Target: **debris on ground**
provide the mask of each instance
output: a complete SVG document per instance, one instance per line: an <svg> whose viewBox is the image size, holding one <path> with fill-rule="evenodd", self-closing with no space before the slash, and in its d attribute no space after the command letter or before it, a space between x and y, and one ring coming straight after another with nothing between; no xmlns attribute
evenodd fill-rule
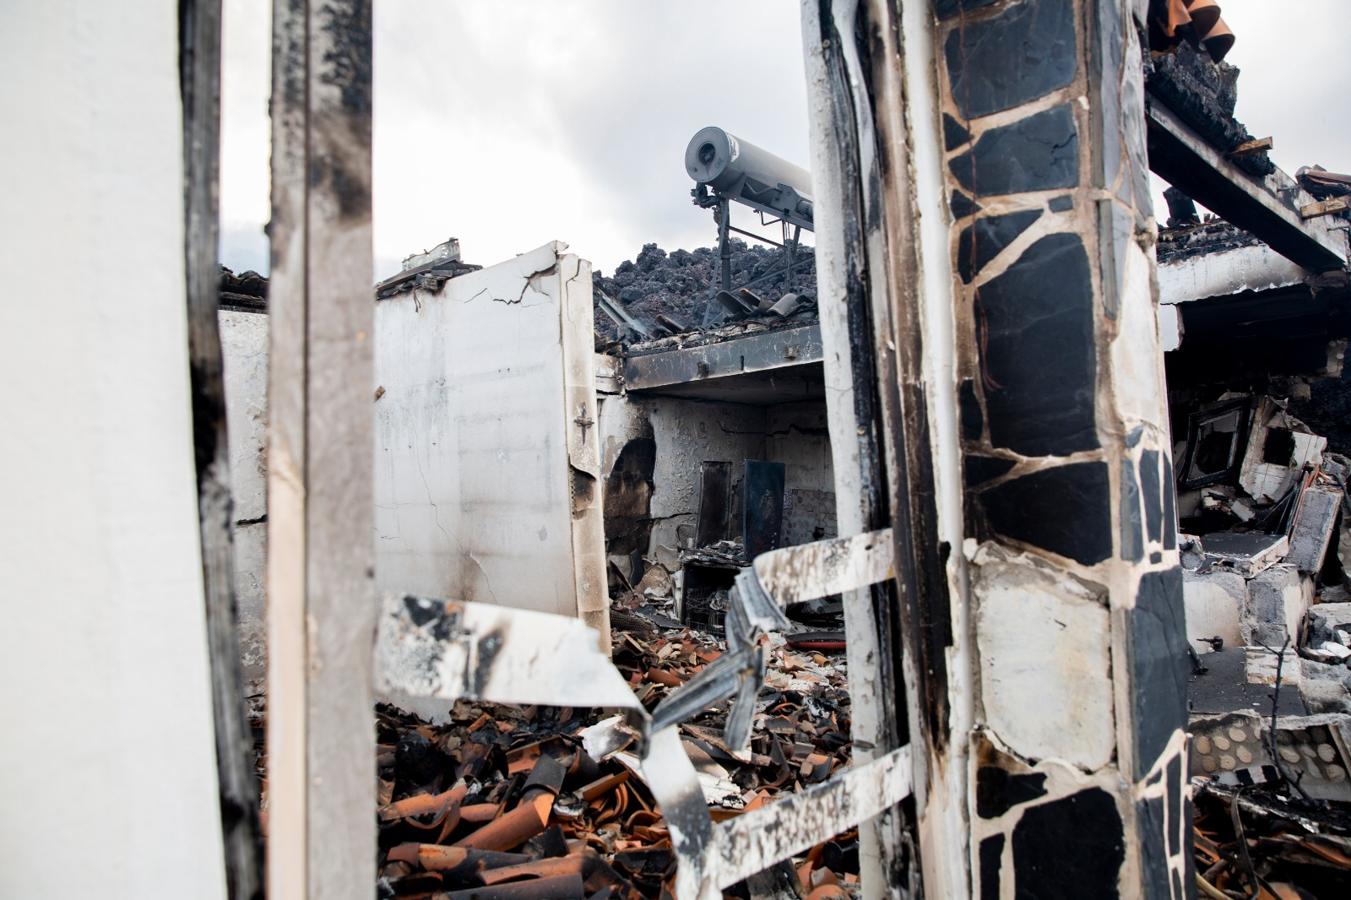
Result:
<svg viewBox="0 0 1351 900"><path fill-rule="evenodd" d="M608 715L601 710L511 706L460 701L438 725L387 705L377 708L380 846L380 896L422 898L657 897L668 896L677 864L668 829L642 776L638 755L623 750L598 763L584 752L580 732ZM846 669L838 634L793 646L793 637L773 634L765 687L759 692L750 747L737 753L722 741L727 705L719 705L679 726L685 750L694 764L713 820L722 821L773 802L778 795L823 782L849 762L851 744ZM649 710L723 653L724 645L707 634L659 625L648 609L621 615L612 635L614 663ZM848 897L858 874L857 833L851 832L820 844L780 874L800 896Z"/></svg>

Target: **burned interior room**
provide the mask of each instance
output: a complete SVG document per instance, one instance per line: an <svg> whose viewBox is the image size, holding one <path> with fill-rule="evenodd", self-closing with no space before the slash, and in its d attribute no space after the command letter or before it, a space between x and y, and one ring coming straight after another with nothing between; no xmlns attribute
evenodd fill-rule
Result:
<svg viewBox="0 0 1351 900"><path fill-rule="evenodd" d="M1283 13L1259 0L817 0L444 4L421 0L198 0L118 8L59 0L0 13L0 101L17 136L2 149L17 214L0 247L21 302L3 305L15 410L3 447L11 505L1 581L20 608L6 632L7 796L0 895L332 900L844 900L848 898L1339 898L1351 896L1351 132L1344 118L1346 10L1322 0ZM88 272L98 289L74 291L55 272ZM71 820L91 836L71 858Z"/></svg>

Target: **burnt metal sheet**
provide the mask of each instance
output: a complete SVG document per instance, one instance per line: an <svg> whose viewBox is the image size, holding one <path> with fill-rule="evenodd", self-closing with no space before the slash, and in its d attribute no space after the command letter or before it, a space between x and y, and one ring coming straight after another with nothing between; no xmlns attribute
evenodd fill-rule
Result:
<svg viewBox="0 0 1351 900"><path fill-rule="evenodd" d="M600 648L595 631L574 617L474 603L387 594L383 601L375 648L375 687L378 694L393 698L480 699L492 702L625 708L641 713L642 708L627 683Z"/></svg>
<svg viewBox="0 0 1351 900"><path fill-rule="evenodd" d="M662 809L679 862L675 891L677 898L717 898L721 890L884 811L909 795L913 789L908 745L839 774L809 790L719 825L713 824L696 774L674 725L691 709L736 693L736 704L749 714L764 672L762 632L787 626L779 610L786 596L805 598L891 577L891 540L885 531L778 551L742 571L727 652L702 672L650 719L618 670L598 648L594 632L574 618L488 605L389 594L384 599L375 649L376 688L382 693L453 700L462 697L513 703L607 706L625 709L624 715L595 724L581 734L588 753L598 758L613 754L637 735L642 754L635 764ZM759 584L756 568L764 568L766 585Z"/></svg>
<svg viewBox="0 0 1351 900"><path fill-rule="evenodd" d="M696 529L695 546L704 547L729 538L731 523L731 493L732 479L730 462L711 460L700 463L700 498Z"/></svg>
<svg viewBox="0 0 1351 900"><path fill-rule="evenodd" d="M744 467L743 539L746 556L752 558L777 548L780 542L783 523L785 476L785 465L780 462L756 460L745 460Z"/></svg>
<svg viewBox="0 0 1351 900"><path fill-rule="evenodd" d="M893 534L890 528L877 531L785 548L757 556L753 564L756 576L767 593L781 606L842 593L885 581L893 577Z"/></svg>
<svg viewBox="0 0 1351 900"><path fill-rule="evenodd" d="M624 362L624 382L629 391L637 392L696 382L710 382L734 376L802 366L820 362L823 356L819 324L756 333L702 345L628 356Z"/></svg>
<svg viewBox="0 0 1351 900"><path fill-rule="evenodd" d="M807 850L826 836L839 833L878 814L909 796L912 788L910 748L906 745L864 765L852 768L809 790L779 798L772 804L722 823L715 831L710 864L719 887L726 888L780 861Z"/></svg>

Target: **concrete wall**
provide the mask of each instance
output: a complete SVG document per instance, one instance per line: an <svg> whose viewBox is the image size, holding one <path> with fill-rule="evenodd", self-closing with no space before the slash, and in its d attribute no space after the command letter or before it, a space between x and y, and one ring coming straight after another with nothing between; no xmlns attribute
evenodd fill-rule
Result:
<svg viewBox="0 0 1351 900"><path fill-rule="evenodd" d="M1159 298L1161 304L1170 305L1214 297L1224 297L1248 291L1261 291L1303 283L1306 275L1303 269L1263 243L1214 253L1203 253L1173 260L1158 266Z"/></svg>
<svg viewBox="0 0 1351 900"><path fill-rule="evenodd" d="M697 401L666 397L613 396L603 398L600 417L603 455L602 472L608 477L629 440L648 438L655 442L655 467L652 474L652 491L648 515L651 520L650 544L643 555L659 559L669 569L677 569L677 549L689 546L694 538L699 500L699 465L706 460L720 460L732 462L734 499L739 493L742 462L748 458L763 458L765 447L765 414L763 408L736 404Z"/></svg>
<svg viewBox="0 0 1351 900"><path fill-rule="evenodd" d="M1241 625L1247 602L1247 584L1243 576L1235 572L1215 571L1204 573L1188 570L1183 571L1183 590L1187 638L1189 645L1200 653L1212 652L1212 646L1199 642L1202 638L1222 637L1225 647L1243 646L1244 642Z"/></svg>
<svg viewBox="0 0 1351 900"><path fill-rule="evenodd" d="M266 598L264 584L266 567L267 513L266 483L268 318L265 313L224 310L218 314L224 367L235 541L235 589L239 613L239 637L247 694L261 694L266 680Z"/></svg>
<svg viewBox="0 0 1351 900"><path fill-rule="evenodd" d="M785 504L783 543L793 545L836 536L834 476L831 461L830 440L827 430L825 404L820 401L771 406L767 411L766 459L785 463Z"/></svg>
<svg viewBox="0 0 1351 900"><path fill-rule="evenodd" d="M739 533L743 463L747 458L785 462L785 544L810 542L818 530L824 536L835 535L834 485L824 403L804 403L760 406L659 396L609 395L601 398L602 474L608 479L627 443L639 438L656 442L650 506L651 534L644 555L674 570L678 568L677 551L693 542L699 505L700 464L705 461L718 460L732 462L733 533Z"/></svg>
<svg viewBox="0 0 1351 900"><path fill-rule="evenodd" d="M225 894L201 576L188 378L176 4L95 4L54 0L43 4L7 4L0 34L0 115L11 138L0 147L0 174L8 213L0 222L0 268L6 273L8 300L0 305L0 372L10 389L5 429L0 429L0 469L7 512L0 527L0 591L6 614L0 633L0 710L7 738L0 742L0 895L8 897L224 898Z"/></svg>
<svg viewBox="0 0 1351 900"><path fill-rule="evenodd" d="M598 472L589 263L563 254L562 244L549 244L504 263L452 279L435 292L418 290L379 301L376 311L376 484L377 581L381 588L565 614L606 609ZM569 347L573 358L585 374L569 372ZM574 560L588 569L574 580Z"/></svg>

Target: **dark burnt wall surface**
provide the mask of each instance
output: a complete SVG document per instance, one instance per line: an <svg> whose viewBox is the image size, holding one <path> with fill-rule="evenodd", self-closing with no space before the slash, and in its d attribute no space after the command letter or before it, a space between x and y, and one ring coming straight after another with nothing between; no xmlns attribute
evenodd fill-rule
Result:
<svg viewBox="0 0 1351 900"><path fill-rule="evenodd" d="M968 535L980 542L972 561L972 594L980 690L972 752L976 798L971 853L980 896L998 896L1009 881L1016 896L1185 896L1188 829L1181 810L1187 668L1175 531L1167 501L1172 478L1151 264L1155 238L1143 132L1143 81L1139 41L1128 0L935 0L945 155L958 301L959 389Z"/></svg>
<svg viewBox="0 0 1351 900"><path fill-rule="evenodd" d="M1328 450L1346 455L1351 455L1351 369L1347 366L1344 353L1340 377L1321 379L1310 385L1309 395L1292 400L1289 411L1317 433L1328 437Z"/></svg>
<svg viewBox="0 0 1351 900"><path fill-rule="evenodd" d="M784 545L836 536L834 481L824 402L797 402L762 406L676 397L629 394L603 396L599 412L607 551L612 556L637 557L660 564L672 572L680 570L679 550L693 545L700 503L700 469L704 461L721 461L730 464L732 533L740 536L744 464L747 459L771 460L785 464ZM625 572L634 582L643 576L644 566L638 565Z"/></svg>

